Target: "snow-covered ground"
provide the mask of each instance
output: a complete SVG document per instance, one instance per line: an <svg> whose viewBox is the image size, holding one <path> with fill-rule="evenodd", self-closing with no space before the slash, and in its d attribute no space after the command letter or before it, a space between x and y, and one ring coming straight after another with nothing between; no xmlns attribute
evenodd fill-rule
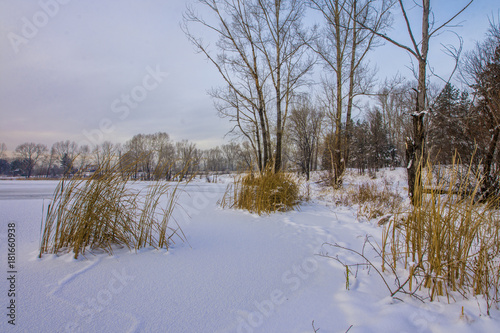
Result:
<svg viewBox="0 0 500 333"><path fill-rule="evenodd" d="M313 186L313 201L302 204L297 211L261 216L234 210L223 210L215 204L225 191L226 183L193 182L185 186L179 202L183 209L176 210L176 218L190 243L177 242L168 251L149 249L134 252L116 248L114 254L96 253L74 260L72 254L38 256L42 212L58 182L46 181L0 181L0 270L1 332L297 332L314 332L313 326L321 332L500 332L500 310L494 309L488 318L483 300L459 298L449 305L443 297L441 302L424 303L403 295L396 299L391 298L382 280L374 270L361 269L350 274L348 290L346 284L345 268L336 261L317 255L326 252L351 263L362 263L361 259L348 252L323 244L328 241L360 251L367 235L379 242L382 231L375 221L357 221L355 208L338 207L328 203L328 194ZM15 268L9 269L7 259L9 226L15 223ZM387 171L377 181L403 187L400 170L394 173ZM15 326L9 324L9 302L13 299L15 303ZM347 182L364 181L351 176ZM15 288L15 297L7 295Z"/></svg>

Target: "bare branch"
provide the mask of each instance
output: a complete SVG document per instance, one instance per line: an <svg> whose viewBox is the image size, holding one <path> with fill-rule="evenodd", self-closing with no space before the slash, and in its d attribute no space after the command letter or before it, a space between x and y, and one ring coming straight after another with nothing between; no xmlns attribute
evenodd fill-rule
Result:
<svg viewBox="0 0 500 333"><path fill-rule="evenodd" d="M401 10L404 17L405 22L407 27L408 33L414 47L415 55L417 58L421 58L422 57L419 50L418 45L415 40L408 17L406 11L402 2L402 0L398 0L400 5Z"/></svg>
<svg viewBox="0 0 500 333"><path fill-rule="evenodd" d="M431 32L430 31L429 37L432 37L435 33L441 29L446 26L457 17L471 5L474 0L472 0L464 7L452 17L447 21L443 24Z"/></svg>

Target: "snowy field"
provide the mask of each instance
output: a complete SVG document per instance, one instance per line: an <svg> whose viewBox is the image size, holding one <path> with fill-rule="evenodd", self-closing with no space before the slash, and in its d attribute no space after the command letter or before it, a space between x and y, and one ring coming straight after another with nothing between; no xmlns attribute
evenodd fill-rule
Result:
<svg viewBox="0 0 500 333"><path fill-rule="evenodd" d="M355 208L338 207L325 201L327 197L314 190L313 200L300 206L298 210L266 216L258 216L241 211L220 209L216 203L224 192L226 184L194 182L184 187L176 217L190 243L177 242L168 251L149 249L134 252L117 248L112 256L104 253L89 253L75 261L72 254L37 256L43 207L47 206L57 181L0 181L0 229L2 319L0 332L302 332L314 332L313 326L319 333L340 332L500 332L500 310L494 309L488 318L482 299L458 299L449 305L444 297L440 302L424 303L404 295L398 295L399 300L391 298L382 280L374 270L363 269L351 274L347 287L344 267L336 261L317 255L324 252L352 263L361 263L362 259L346 251L323 245L327 241L360 251L367 235L379 242L383 230L373 221L357 221ZM8 226L15 224L15 273L11 274L7 262ZM395 186L404 186L400 176L386 172L385 181ZM12 299L15 303L15 326L9 324L8 308ZM7 295L13 287L16 297Z"/></svg>

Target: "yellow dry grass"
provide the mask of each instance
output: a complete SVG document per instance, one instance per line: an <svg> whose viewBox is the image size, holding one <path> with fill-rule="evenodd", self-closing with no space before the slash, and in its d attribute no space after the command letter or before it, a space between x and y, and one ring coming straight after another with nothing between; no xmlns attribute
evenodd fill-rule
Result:
<svg viewBox="0 0 500 333"><path fill-rule="evenodd" d="M299 201L299 187L296 183L292 175L282 172L274 173L272 168L268 167L260 174L249 173L240 177L235 180L234 184L229 185L223 197L219 203L223 208L234 208L247 210L260 215L264 213L268 214L279 211L287 211L292 209Z"/></svg>
<svg viewBox="0 0 500 333"><path fill-rule="evenodd" d="M359 185L352 186L346 189L338 190L334 198L336 203L345 206L349 206L358 205L357 218L363 217L369 220L380 217L387 214L391 214L400 209L403 199L400 195L393 191L386 185L382 188L372 182L366 182Z"/></svg>
<svg viewBox="0 0 500 333"><path fill-rule="evenodd" d="M425 169L423 186L416 186L421 189L425 188L421 201L414 205L409 211L397 213L391 223L385 227L382 248L384 259L395 267L400 263L410 270L409 287L414 290L420 287L427 288L431 300L444 295L450 298L455 290L463 294L483 295L488 303L488 311L491 304L499 302L500 258L500 222L498 208L498 199L485 203L476 202L476 195L481 185L481 180L469 171L464 177L458 160L452 168L447 170L448 179L443 179L436 182L431 171L432 167L429 163ZM385 249L389 244L390 250Z"/></svg>
<svg viewBox="0 0 500 333"><path fill-rule="evenodd" d="M69 179L64 179L58 184L51 203L48 208L40 246L40 257L45 253L57 253L61 251L73 251L75 259L87 250L101 249L111 254L114 246L127 247L131 249L137 249L148 246L156 248L168 248L173 236L176 235L183 239L183 233L179 226L171 227L170 224L173 211L177 203L179 183L170 183L159 181L152 183L143 190L134 190L129 183L128 170L124 170L125 166L112 158L108 158L90 178L85 179L77 175Z"/></svg>

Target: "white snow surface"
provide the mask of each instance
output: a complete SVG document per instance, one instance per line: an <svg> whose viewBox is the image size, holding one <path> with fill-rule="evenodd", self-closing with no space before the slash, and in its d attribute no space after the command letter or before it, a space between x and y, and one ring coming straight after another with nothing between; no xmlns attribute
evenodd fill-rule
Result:
<svg viewBox="0 0 500 333"><path fill-rule="evenodd" d="M380 241L382 230L374 221L357 221L355 208L338 207L319 197L290 212L261 216L238 210L223 210L215 204L225 191L227 180L222 183L193 182L185 186L178 203L183 207L174 214L190 243L177 242L168 250L143 249L137 252L116 248L113 254L89 252L75 261L71 253L38 257L41 214L58 182L52 181L0 181L0 234L1 270L0 297L2 308L0 332L300 332L314 332L313 325L320 333L335 332L500 332L500 311L494 308L488 317L482 298L463 299L459 296L449 304L445 297L439 302L421 302L403 294L393 299L376 271L360 268L349 276L349 291L346 287L345 268L336 261L317 254L337 255L348 263L363 263L362 259L349 252L323 244L334 243L360 251L368 234L373 241ZM16 307L15 327L8 323L9 288L7 260L7 232L9 222L16 225L15 301ZM394 174L386 170L385 182L395 186L403 182L398 169ZM387 281L391 283L395 279L386 274ZM374 254L373 262L381 262ZM145 182L133 186L145 186ZM349 183L355 179L347 177Z"/></svg>

